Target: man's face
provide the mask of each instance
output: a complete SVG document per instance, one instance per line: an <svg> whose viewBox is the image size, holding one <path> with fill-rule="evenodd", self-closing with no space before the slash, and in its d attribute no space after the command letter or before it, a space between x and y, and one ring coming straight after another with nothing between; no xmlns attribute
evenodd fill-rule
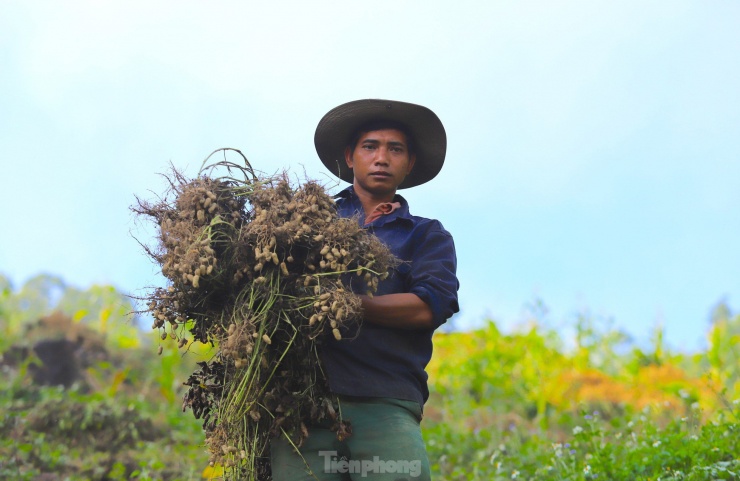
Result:
<svg viewBox="0 0 740 481"><path fill-rule="evenodd" d="M345 152L345 159L348 166L353 169L355 189L390 202L399 186L413 167L415 160L415 156L409 154L406 136L403 132L395 129L385 129L367 132L361 135L354 149L347 148Z"/></svg>

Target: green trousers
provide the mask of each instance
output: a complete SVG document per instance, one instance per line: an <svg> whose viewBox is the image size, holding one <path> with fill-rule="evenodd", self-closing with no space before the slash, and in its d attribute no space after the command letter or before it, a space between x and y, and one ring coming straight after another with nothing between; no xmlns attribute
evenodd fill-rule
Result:
<svg viewBox="0 0 740 481"><path fill-rule="evenodd" d="M274 481L431 481L429 463L420 427L421 409L417 402L383 398L354 398L340 397L341 416L351 422L352 435L344 441L338 441L334 432L321 427L309 428L310 435L298 451L284 438L275 438L271 444L271 462Z"/></svg>

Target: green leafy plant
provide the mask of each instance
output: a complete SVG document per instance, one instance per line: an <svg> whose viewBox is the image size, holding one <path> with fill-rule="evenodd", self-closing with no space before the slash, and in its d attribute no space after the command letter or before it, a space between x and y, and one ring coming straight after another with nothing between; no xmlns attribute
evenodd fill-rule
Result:
<svg viewBox="0 0 740 481"><path fill-rule="evenodd" d="M583 339L576 347L566 348L558 333L535 321L512 333L503 333L493 321L471 332L439 333L435 338L435 355L429 367L431 395L422 425L435 481L570 480L679 481L740 480L740 393L737 386L737 344L733 338L740 330L740 317L727 309L716 312L708 332L709 346L705 352L686 354L672 352L655 337L652 352L625 348L620 336L591 316L581 327ZM125 316L134 307L112 309L105 319L105 306L129 301L112 288L99 285L84 291L67 286L60 279L39 279L18 288L0 281L0 370L0 479L117 480L188 480L219 479L225 472L209 465L201 422L181 413L182 384L198 363L213 356L214 347L191 345L186 353L165 342L162 356L155 355L160 338L154 333L131 328L139 323ZM82 380L67 388L36 385L31 372L42 362L33 352L33 343L45 338L37 318L56 312L62 299L70 301L65 311L76 332L101 339L108 356L84 368Z"/></svg>

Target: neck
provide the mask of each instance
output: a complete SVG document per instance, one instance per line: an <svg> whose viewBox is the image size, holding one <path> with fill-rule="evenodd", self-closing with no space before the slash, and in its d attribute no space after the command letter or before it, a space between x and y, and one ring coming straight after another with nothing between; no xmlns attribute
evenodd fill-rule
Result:
<svg viewBox="0 0 740 481"><path fill-rule="evenodd" d="M354 190L362 205L365 216L367 216L374 211L375 207L382 203L392 202L395 196L395 191L388 194L378 195L359 189L355 186Z"/></svg>

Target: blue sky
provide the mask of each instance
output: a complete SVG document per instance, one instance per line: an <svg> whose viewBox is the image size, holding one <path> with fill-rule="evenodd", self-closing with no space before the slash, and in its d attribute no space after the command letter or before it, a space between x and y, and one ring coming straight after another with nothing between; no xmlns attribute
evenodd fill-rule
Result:
<svg viewBox="0 0 740 481"><path fill-rule="evenodd" d="M525 305L541 298L553 326L569 326L580 311L609 320L645 345L656 325L663 325L669 345L684 350L703 346L710 308L723 298L736 310L740 293L740 42L740 3L733 1L527 1L455 2L382 0L369 3L338 1L294 2L11 1L0 3L0 159L2 163L0 271L18 285L39 272L55 273L78 287L108 282L129 293L163 282L132 237L152 235L128 210L135 196L163 191L158 175L171 163L193 175L206 155L221 146L241 149L257 169L270 173L285 169L315 178L326 178L313 147L313 133L320 116L336 105L359 98L388 98L422 104L435 111L448 129L448 154L443 172L430 183L403 193L415 214L439 218L457 240L462 311L455 323L470 328L488 316L509 330L527 320Z"/></svg>

